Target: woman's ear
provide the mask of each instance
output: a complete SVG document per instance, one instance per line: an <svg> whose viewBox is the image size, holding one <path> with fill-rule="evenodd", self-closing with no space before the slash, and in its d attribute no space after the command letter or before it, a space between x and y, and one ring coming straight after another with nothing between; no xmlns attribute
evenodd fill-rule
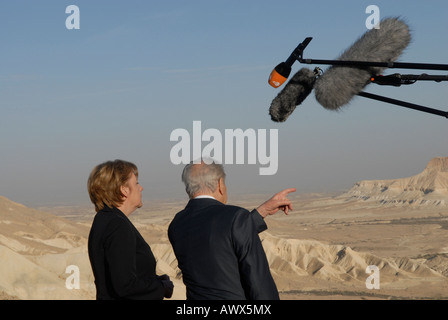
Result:
<svg viewBox="0 0 448 320"><path fill-rule="evenodd" d="M123 196L123 198L127 198L129 194L129 187L128 187L124 185L123 184L120 188L120 190Z"/></svg>

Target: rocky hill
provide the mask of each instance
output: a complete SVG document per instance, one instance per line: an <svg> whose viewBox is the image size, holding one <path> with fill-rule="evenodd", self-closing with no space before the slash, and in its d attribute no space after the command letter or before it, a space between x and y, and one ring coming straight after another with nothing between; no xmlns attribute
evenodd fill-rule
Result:
<svg viewBox="0 0 448 320"><path fill-rule="evenodd" d="M438 157L431 160L423 171L417 175L405 178L386 180L366 180L358 182L346 193L341 196L350 199L358 199L368 201L374 201L382 205L419 206L439 206L444 207L448 206L448 157Z"/></svg>

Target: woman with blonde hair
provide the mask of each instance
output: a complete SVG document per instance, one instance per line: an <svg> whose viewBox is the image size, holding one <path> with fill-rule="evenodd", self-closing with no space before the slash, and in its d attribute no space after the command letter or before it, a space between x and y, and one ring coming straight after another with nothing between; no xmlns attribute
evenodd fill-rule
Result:
<svg viewBox="0 0 448 320"><path fill-rule="evenodd" d="M143 188L138 182L138 170L135 164L121 160L103 162L93 169L88 180L88 190L90 198L95 207L96 213L90 232L88 242L89 257L95 279L98 300L111 299L143 299L160 300L171 297L173 290L173 284L167 275L156 276L156 261L150 247L129 219L129 215L138 208L142 207L142 195Z"/></svg>

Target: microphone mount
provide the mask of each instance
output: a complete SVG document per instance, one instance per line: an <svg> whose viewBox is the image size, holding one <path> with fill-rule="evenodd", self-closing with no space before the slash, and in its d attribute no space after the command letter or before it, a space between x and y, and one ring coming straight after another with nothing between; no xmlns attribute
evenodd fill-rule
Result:
<svg viewBox="0 0 448 320"><path fill-rule="evenodd" d="M333 60L311 59L304 59L303 55L304 51L313 38L308 36L304 41L297 46L284 64L291 66L296 60L303 64L318 64L353 67L376 67L425 70L444 70L448 71L448 64L442 64L417 63L397 62L385 62L353 61ZM380 75L372 75L371 82L380 85L386 85L397 86L414 84L417 81L436 81L434 82L448 81L448 75L429 75L425 74L417 75L403 75L397 73L384 76ZM434 109L386 97L364 92L360 92L358 95L363 97L397 105L416 110L441 116L448 118L448 112Z"/></svg>
<svg viewBox="0 0 448 320"><path fill-rule="evenodd" d="M408 85L413 84L418 81L436 81L434 82L448 81L448 75L444 76L445 75L430 75L426 74L416 75L408 74L404 75L397 73L391 75L387 75L371 76L371 82L380 85L385 85L396 86L398 87L402 85Z"/></svg>
<svg viewBox="0 0 448 320"><path fill-rule="evenodd" d="M313 59L303 59L303 52L305 48L306 48L313 38L308 36L293 52L294 57L301 63L308 64L322 64L333 65L367 67L382 67L389 68L412 69L435 70L444 70L448 71L448 64L439 64L417 63L411 63L403 62L405 63L395 62L380 62L358 61L329 60Z"/></svg>

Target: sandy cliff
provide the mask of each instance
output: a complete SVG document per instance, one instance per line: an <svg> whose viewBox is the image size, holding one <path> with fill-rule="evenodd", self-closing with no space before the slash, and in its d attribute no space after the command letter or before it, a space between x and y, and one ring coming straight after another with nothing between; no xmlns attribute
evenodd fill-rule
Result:
<svg viewBox="0 0 448 320"><path fill-rule="evenodd" d="M353 199L376 201L384 205L398 205L421 206L431 205L434 206L448 206L448 157L440 157L438 158L433 158L422 172L414 176L404 178L388 180L368 180L357 182L348 192L341 196Z"/></svg>

